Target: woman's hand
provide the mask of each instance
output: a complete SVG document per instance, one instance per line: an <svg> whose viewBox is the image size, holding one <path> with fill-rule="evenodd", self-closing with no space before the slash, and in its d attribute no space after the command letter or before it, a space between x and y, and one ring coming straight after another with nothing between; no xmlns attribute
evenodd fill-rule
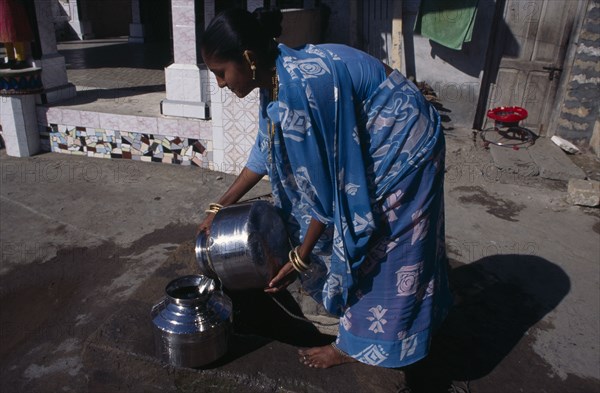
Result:
<svg viewBox="0 0 600 393"><path fill-rule="evenodd" d="M276 293L284 289L292 283L297 277L297 273L293 266L291 262L288 261L279 271L277 275L270 281L268 287L263 290L267 293Z"/></svg>
<svg viewBox="0 0 600 393"><path fill-rule="evenodd" d="M312 218L303 242L296 250L298 257L308 265L310 262L310 255L315 244L325 230L326 226L322 223L313 218ZM297 277L297 272L289 260L280 270L276 276L271 280L268 286L264 291L268 293L275 293L280 291L290 285Z"/></svg>
<svg viewBox="0 0 600 393"><path fill-rule="evenodd" d="M212 222L215 216L215 213L208 213L204 220L202 222L197 228L196 232L196 236L198 236L201 232L205 232L208 235L210 232L210 228L212 224Z"/></svg>
<svg viewBox="0 0 600 393"><path fill-rule="evenodd" d="M235 203L253 187L260 181L263 176L253 172L245 166L234 182L224 194L217 201L217 203L223 206L227 206ZM209 233L215 214L213 213L209 213L201 224L197 227L196 236L201 232Z"/></svg>

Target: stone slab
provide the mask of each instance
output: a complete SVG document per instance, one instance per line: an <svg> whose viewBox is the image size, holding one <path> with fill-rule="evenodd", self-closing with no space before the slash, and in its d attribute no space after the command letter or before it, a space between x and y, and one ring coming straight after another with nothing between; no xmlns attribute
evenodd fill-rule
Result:
<svg viewBox="0 0 600 393"><path fill-rule="evenodd" d="M540 170L535 162L534 162L527 149L523 148L515 149L508 147L503 147L490 144L489 147L494 165L500 170L526 177L531 177L539 175Z"/></svg>
<svg viewBox="0 0 600 393"><path fill-rule="evenodd" d="M574 154L579 152L579 149L575 145L568 141L556 135L555 135L551 137L551 141L558 146L567 153Z"/></svg>
<svg viewBox="0 0 600 393"><path fill-rule="evenodd" d="M569 203L583 206L594 207L600 206L600 182L591 180L571 179L568 184L568 198Z"/></svg>
<svg viewBox="0 0 600 393"><path fill-rule="evenodd" d="M540 176L547 179L567 181L572 178L579 179L584 179L586 176L584 171L573 163L565 152L550 140L546 138L538 138L534 145L527 149L535 165L539 168Z"/></svg>

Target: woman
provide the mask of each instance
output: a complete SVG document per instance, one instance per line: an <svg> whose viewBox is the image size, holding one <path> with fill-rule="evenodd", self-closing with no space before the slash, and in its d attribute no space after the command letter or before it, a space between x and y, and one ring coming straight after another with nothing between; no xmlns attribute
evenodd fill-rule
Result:
<svg viewBox="0 0 600 393"><path fill-rule="evenodd" d="M431 334L444 318L451 302L447 281L447 261L445 256L443 210L444 143L439 116L410 81L363 52L341 45L311 45L295 50L273 41L280 35L282 17L280 11L261 11L229 10L217 16L204 32L201 48L204 62L214 74L221 88L227 87L241 99L258 87L261 99L259 133L247 164L233 184L212 208L198 230L208 230L215 212L222 206L235 203L265 175L269 176L275 201L285 216L292 241L298 246L265 291L271 293L282 290L299 276L304 288L331 313L340 317L339 333L334 345L300 350L300 361L311 367L325 368L352 361L387 367L400 367L413 363L427 355Z"/></svg>

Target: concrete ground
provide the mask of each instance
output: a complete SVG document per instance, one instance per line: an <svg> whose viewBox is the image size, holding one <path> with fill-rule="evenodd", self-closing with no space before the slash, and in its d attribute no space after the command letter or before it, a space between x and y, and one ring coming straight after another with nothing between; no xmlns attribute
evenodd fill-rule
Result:
<svg viewBox="0 0 600 393"><path fill-rule="evenodd" d="M600 211L571 205L566 201L567 178L586 176L600 181L600 162L588 155L566 156L541 139L530 149L511 150L492 146L486 151L479 139L473 140L471 130L447 128L446 204L447 247L453 268L451 278L457 302L431 347L431 354L425 361L403 370L387 370L354 363L327 370L310 370L297 362L296 348L330 342L335 327L309 324L287 316L270 298L259 292L230 293L234 303L234 333L228 353L214 364L198 370L170 367L155 359L149 309L163 296L165 285L174 278L197 271L193 249L194 231L208 203L216 200L233 180L233 176L197 168L119 160L105 160L50 153L17 160L0 149L0 392L233 392L397 392L409 386L415 392L600 392ZM67 63L69 80L78 86L78 97L60 105L106 112L160 116L159 103L164 97L164 67L170 63L169 47L129 45L123 39L62 43L58 46ZM295 287L277 299L290 309L325 323L332 323ZM261 184L249 197L268 194L269 185Z"/></svg>
<svg viewBox="0 0 600 393"><path fill-rule="evenodd" d="M456 305L432 345L430 356L424 362L403 370L388 370L354 363L327 370L312 370L299 364L295 348L326 343L334 337L319 332L313 325L289 317L261 292L231 294L235 307L235 332L227 355L204 369L173 368L155 360L149 309L163 296L165 284L175 277L196 272L193 244L195 227L208 203L215 200L233 180L232 176L197 168L118 160L104 160L49 153L29 158L13 158L0 151L0 237L1 241L0 292L0 392L96 391L101 392L230 392L397 392L409 385L415 391L447 391L451 384L457 392L600 392L599 318L600 314L600 211L571 205L566 202L566 182L498 168L491 153L466 129L447 130L446 215L448 250L452 263L452 284L456 294ZM279 300L298 312L312 313L309 300L283 295ZM593 157L583 156L577 159L592 177L600 167ZM270 191L267 183L259 185L251 196L260 196Z"/></svg>

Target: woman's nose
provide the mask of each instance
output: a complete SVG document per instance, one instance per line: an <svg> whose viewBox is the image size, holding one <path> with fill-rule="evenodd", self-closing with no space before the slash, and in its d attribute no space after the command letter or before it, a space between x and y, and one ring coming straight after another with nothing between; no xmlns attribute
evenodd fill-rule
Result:
<svg viewBox="0 0 600 393"><path fill-rule="evenodd" d="M217 76L218 77L216 77L219 88L223 88L226 87L226 83L225 83L224 79L221 78Z"/></svg>

